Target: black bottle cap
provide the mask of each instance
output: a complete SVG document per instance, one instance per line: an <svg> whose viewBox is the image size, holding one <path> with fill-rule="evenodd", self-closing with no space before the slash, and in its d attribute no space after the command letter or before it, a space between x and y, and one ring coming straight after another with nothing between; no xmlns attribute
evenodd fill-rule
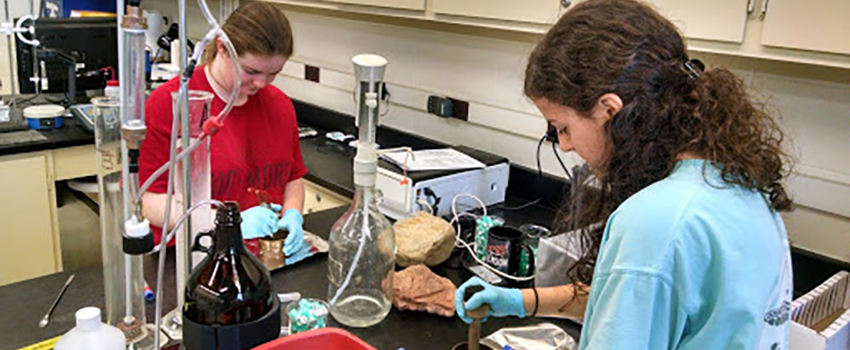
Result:
<svg viewBox="0 0 850 350"><path fill-rule="evenodd" d="M141 255L152 251L154 247L154 242L153 235L150 231L149 233L141 237L132 237L122 236L122 242L123 250L126 254L133 255Z"/></svg>
<svg viewBox="0 0 850 350"><path fill-rule="evenodd" d="M241 218L240 209L238 203L233 201L225 201L224 206L217 209L216 220L216 225L235 225L237 226L241 224Z"/></svg>

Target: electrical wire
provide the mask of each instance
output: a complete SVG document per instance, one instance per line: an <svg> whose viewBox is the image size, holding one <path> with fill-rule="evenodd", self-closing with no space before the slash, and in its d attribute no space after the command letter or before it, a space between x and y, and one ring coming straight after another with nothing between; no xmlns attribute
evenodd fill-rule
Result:
<svg viewBox="0 0 850 350"><path fill-rule="evenodd" d="M554 154L566 175L567 179L572 183L573 183L573 178L562 160L557 149L554 142L553 144L552 142L552 149Z"/></svg>
<svg viewBox="0 0 850 350"><path fill-rule="evenodd" d="M381 89L382 94L381 94L380 98L385 101L384 103L385 107L384 112L380 113L380 117L384 117L385 116L389 113L390 109L391 99L392 96L386 88L386 83L383 83ZM386 94L382 93L386 92ZM383 97L385 96L386 98Z"/></svg>
<svg viewBox="0 0 850 350"><path fill-rule="evenodd" d="M548 139L545 133L540 139L537 145L536 157L537 171L539 177L542 179L543 175L541 163L541 151L543 143ZM509 211L516 211L524 209L532 206L542 201L543 197L541 196L536 199L520 205L515 207L510 207L502 206L502 210Z"/></svg>
<svg viewBox="0 0 850 350"><path fill-rule="evenodd" d="M453 216L450 225L456 223L455 246L466 248L472 258L483 267L500 276L501 277L519 282L530 281L534 279L536 274L526 277L512 276L514 275L507 274L495 268L478 258L473 247L478 243L469 244L460 237L461 233L460 218L464 216L470 216L476 219L479 217L469 212L458 213L456 207L457 199L463 197L469 197L476 200L480 204L483 211L483 216L487 216L487 209L483 202L477 197L468 193L460 193L453 198L451 207Z"/></svg>
<svg viewBox="0 0 850 350"><path fill-rule="evenodd" d="M25 104L37 98L42 94L38 93L34 95L26 98L18 100L15 102L21 105Z"/></svg>
<svg viewBox="0 0 850 350"><path fill-rule="evenodd" d="M546 141L547 137L548 136L544 134L540 139L537 146L536 157L536 162L537 166L538 176L542 177L543 176L541 163L541 152L542 144Z"/></svg>
<svg viewBox="0 0 850 350"><path fill-rule="evenodd" d="M434 209L427 201L420 199L418 199L417 198L416 203L422 206L424 206L428 208L428 213L433 214L431 215L436 215L435 211L434 213Z"/></svg>
<svg viewBox="0 0 850 350"><path fill-rule="evenodd" d="M513 207L502 206L501 209L507 211L517 211L522 210L537 204L542 201L542 197L541 197L532 201Z"/></svg>

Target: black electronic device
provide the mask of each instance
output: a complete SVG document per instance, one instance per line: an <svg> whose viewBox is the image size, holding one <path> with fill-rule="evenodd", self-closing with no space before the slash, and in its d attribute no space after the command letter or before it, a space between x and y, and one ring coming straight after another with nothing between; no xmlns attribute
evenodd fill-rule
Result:
<svg viewBox="0 0 850 350"><path fill-rule="evenodd" d="M434 114L441 117L447 118L452 116L454 107L451 99L445 97L430 95L428 99L427 109L428 113Z"/></svg>
<svg viewBox="0 0 850 350"><path fill-rule="evenodd" d="M160 36L157 41L157 44L160 49L171 52L171 42L179 38L179 27L178 23L172 23L166 33ZM187 44L189 52L194 51L194 46L193 41L187 40Z"/></svg>
<svg viewBox="0 0 850 350"><path fill-rule="evenodd" d="M99 71L103 68L110 67L118 70L117 27L116 18L95 17L93 18L39 18L34 22L35 35L23 34L25 37L37 39L40 45L35 48L16 39L16 53L18 80L21 93L34 93L36 90L35 83L29 79L35 76L47 79L46 89L39 89L43 92L69 92L67 59L59 59L63 57L71 57L75 60L76 90L80 91L105 88L106 77ZM45 52L55 53L47 56Z"/></svg>
<svg viewBox="0 0 850 350"><path fill-rule="evenodd" d="M556 143L560 142L558 140L558 131L551 123L547 123L547 131L545 136L545 140L551 142Z"/></svg>

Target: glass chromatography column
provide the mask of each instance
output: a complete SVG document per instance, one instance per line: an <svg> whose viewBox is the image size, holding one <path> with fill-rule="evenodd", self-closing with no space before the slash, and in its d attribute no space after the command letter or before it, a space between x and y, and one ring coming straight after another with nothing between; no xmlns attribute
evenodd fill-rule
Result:
<svg viewBox="0 0 850 350"><path fill-rule="evenodd" d="M98 174L100 213L100 222L102 237L102 245L106 315L106 323L117 327L125 333L128 344L132 344L134 349L153 349L153 327L146 324L144 297L144 284L142 262L142 256L124 254L122 235L125 221L124 208L124 190L122 184L121 124L119 99L115 97L99 97L92 100L95 123L96 159Z"/></svg>

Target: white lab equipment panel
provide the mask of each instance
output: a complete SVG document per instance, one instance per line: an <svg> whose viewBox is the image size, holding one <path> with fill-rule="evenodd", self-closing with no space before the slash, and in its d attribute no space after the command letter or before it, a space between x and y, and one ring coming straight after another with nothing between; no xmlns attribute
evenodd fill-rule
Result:
<svg viewBox="0 0 850 350"><path fill-rule="evenodd" d="M767 4L764 14L764 23L761 41L762 45L843 54L850 54L850 22L847 18L850 13L850 1L844 0L821 0L807 1L785 0L770 0Z"/></svg>
<svg viewBox="0 0 850 350"><path fill-rule="evenodd" d="M510 167L508 162L504 162L481 169L472 169L419 181L408 178L408 183L402 184L403 177L396 169L390 170L379 167L376 182L376 187L381 193L382 197L378 208L388 217L398 220L411 216L421 210L428 210L420 206L419 202L425 202L433 207L435 216L443 216L451 214L452 199L459 194L466 193L476 196L487 206L493 205L504 202L509 178ZM457 209L459 213L479 207L478 203L467 197L462 197L458 199Z"/></svg>
<svg viewBox="0 0 850 350"><path fill-rule="evenodd" d="M755 0L720 0L714 1L692 0L649 0L648 2L655 6L658 11L676 24L685 36L689 38L738 43L743 43L749 7L754 5Z"/></svg>
<svg viewBox="0 0 850 350"><path fill-rule="evenodd" d="M556 22L561 12L562 3L567 4L575 1L549 0L528 0L524 1L508 0L432 0L432 9L437 14L507 20L511 21L537 23L547 24Z"/></svg>

